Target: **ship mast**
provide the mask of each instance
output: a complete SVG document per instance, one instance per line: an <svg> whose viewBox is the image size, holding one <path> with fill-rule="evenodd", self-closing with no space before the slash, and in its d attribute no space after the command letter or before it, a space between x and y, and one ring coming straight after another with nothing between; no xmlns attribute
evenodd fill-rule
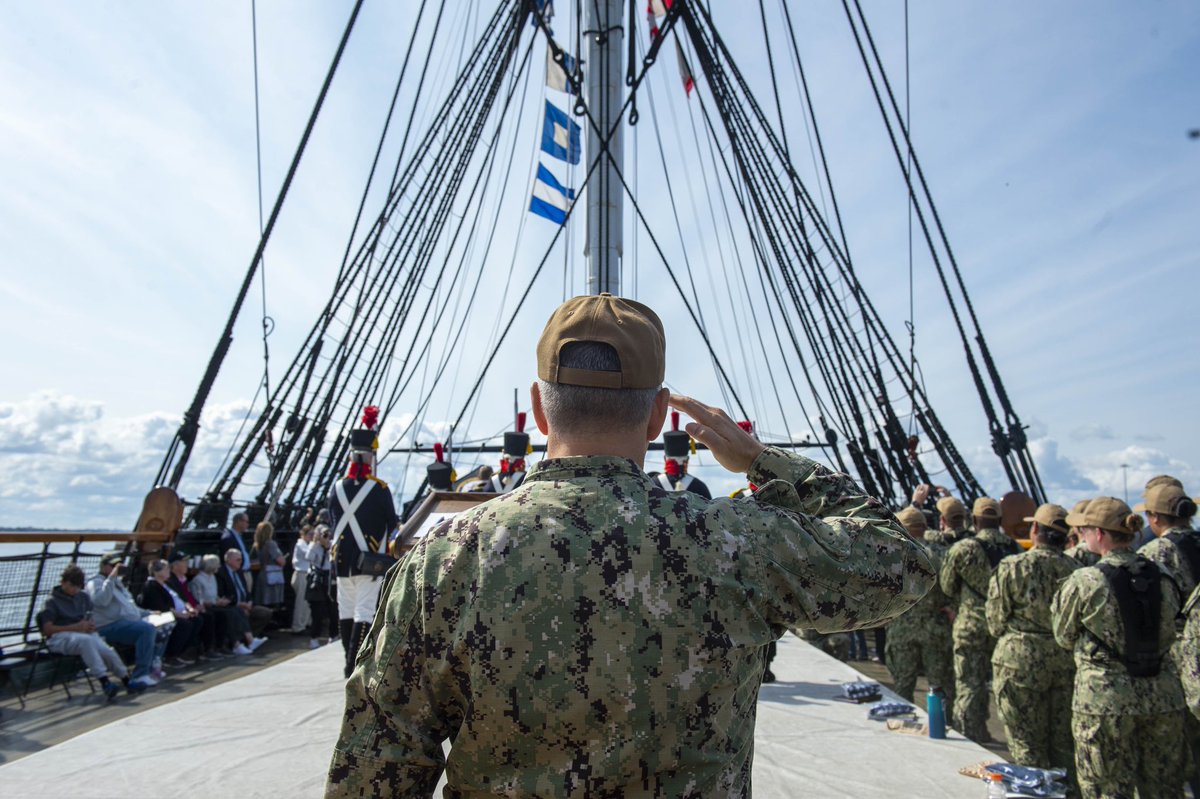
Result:
<svg viewBox="0 0 1200 799"><path fill-rule="evenodd" d="M587 189L587 226L585 252L588 264L588 294L608 293L620 295L623 228L623 196L620 176L623 172L623 139L620 115L624 100L624 85L622 75L622 41L626 34L622 24L622 0L592 0L586 3L587 75L587 103L594 124L587 124L587 151L589 162L602 159Z"/></svg>

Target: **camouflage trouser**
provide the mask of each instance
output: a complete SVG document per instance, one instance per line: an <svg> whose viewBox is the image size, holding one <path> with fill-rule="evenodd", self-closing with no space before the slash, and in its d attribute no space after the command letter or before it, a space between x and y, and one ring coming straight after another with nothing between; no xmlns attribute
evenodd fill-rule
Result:
<svg viewBox="0 0 1200 799"><path fill-rule="evenodd" d="M798 634L802 639L826 653L844 662L849 658L849 636L845 633L821 634L811 630L806 630Z"/></svg>
<svg viewBox="0 0 1200 799"><path fill-rule="evenodd" d="M1041 768L1065 768L1072 771L1074 765L1074 744L1071 730L1073 677L1071 673L1049 674L1044 681L1035 687L1018 683L1018 675L1007 669L997 669L993 676L993 688L1000 715L1004 725L1012 763Z"/></svg>
<svg viewBox="0 0 1200 799"><path fill-rule="evenodd" d="M1184 710L1169 713L1129 715L1103 715L1075 712L1072 725L1076 746L1076 763L1080 794L1083 799L1107 799L1111 797L1134 797L1135 788L1138 796L1147 799L1179 799L1183 794L1185 753L1182 744Z"/></svg>
<svg viewBox="0 0 1200 799"><path fill-rule="evenodd" d="M977 742L985 742L991 739L987 730L989 707L988 681L991 675L991 646L966 646L958 645L954 652L954 667L956 682L956 695L954 704L956 727L963 735Z"/></svg>
<svg viewBox="0 0 1200 799"><path fill-rule="evenodd" d="M894 640L895 636L890 636L886 644L886 656L887 666L893 676L895 692L907 701L914 702L914 692L918 674L925 673L929 684L941 686L946 694L946 715L952 719L951 707L955 693L954 674L951 651L942 639L924 640Z"/></svg>

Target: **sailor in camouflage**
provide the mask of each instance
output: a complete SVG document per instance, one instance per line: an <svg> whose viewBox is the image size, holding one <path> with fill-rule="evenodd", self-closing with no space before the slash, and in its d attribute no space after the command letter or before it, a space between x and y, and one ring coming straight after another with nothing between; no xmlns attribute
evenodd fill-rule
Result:
<svg viewBox="0 0 1200 799"><path fill-rule="evenodd" d="M328 776L327 796L430 795L445 768L448 797L511 796L681 797L749 796L755 712L765 646L790 626L828 632L876 625L897 616L925 595L934 577L928 558L879 501L863 495L854 482L811 461L758 443L721 411L661 389L665 350L661 323L651 310L633 301L601 295L570 300L553 313L538 345L538 381L531 390L534 420L547 437L547 458L531 468L521 487L440 524L389 574L379 612L349 681L345 717ZM690 492L667 492L642 472L647 443L658 436L670 404L694 419L686 428L727 469L744 474L759 487L750 500L706 500Z"/></svg>
<svg viewBox="0 0 1200 799"><path fill-rule="evenodd" d="M998 528L1001 514L999 503L991 498L983 497L974 501L973 512L976 534L953 545L940 568L940 585L950 599L957 598L959 603L953 629L956 686L955 711L956 727L966 736L979 743L991 741L987 729L989 710L988 682L990 678L992 653L995 642L988 630L985 614L989 580L1003 556L1020 552L1020 546Z"/></svg>
<svg viewBox="0 0 1200 799"><path fill-rule="evenodd" d="M930 685L941 686L946 695L946 706L949 712L954 694L954 677L952 651L950 602L939 587L935 585L919 603L888 626L886 644L886 662L894 680L894 690L901 697L912 703L918 674L924 673ZM913 504L899 511L896 517L914 539L923 540L927 524L925 516L916 506L916 498ZM939 568L947 549L939 544L924 542L934 568Z"/></svg>
<svg viewBox="0 0 1200 799"><path fill-rule="evenodd" d="M1100 557L1090 550L1083 542L1076 527L1070 527L1068 538L1069 545L1063 553L1085 566L1091 566L1096 564ZM1086 499L1078 501L1071 510L1071 514L1081 514L1086 508L1090 500Z"/></svg>
<svg viewBox="0 0 1200 799"><path fill-rule="evenodd" d="M1071 695L1075 669L1071 655L1054 641L1050 612L1051 603L1062 582L1081 565L1062 553L1068 531L1065 508L1046 503L1024 521L1033 522L1029 534L1034 546L1024 553L1003 558L989 586L986 613L989 632L998 639L992 658L994 695L1005 729L1012 762L1023 766L1074 769L1074 751L1071 729Z"/></svg>
<svg viewBox="0 0 1200 799"><path fill-rule="evenodd" d="M1161 475L1148 482L1143 495L1144 501L1133 508L1135 512L1144 513L1149 527L1155 538L1138 550L1139 554L1155 563L1173 579L1182 597L1190 597L1200 580L1200 534L1192 529L1191 522L1196 512L1196 504L1187 496L1178 480L1168 475ZM1200 721L1188 715L1184 722L1189 757L1188 780L1196 795L1200 797ZM1182 678L1185 668L1178 642L1171 652ZM1176 624L1177 632L1184 633L1184 619L1179 619Z"/></svg>
<svg viewBox="0 0 1200 799"><path fill-rule="evenodd" d="M938 516L938 529L927 531L925 541L943 545L948 549L959 541L971 536L972 532L967 528L967 509L960 500L947 494L937 500L936 505Z"/></svg>
<svg viewBox="0 0 1200 799"><path fill-rule="evenodd" d="M1200 720L1200 611L1200 588L1193 591L1183 610L1185 621L1184 631L1176 647L1178 666L1186 702L1193 720Z"/></svg>
<svg viewBox="0 0 1200 799"><path fill-rule="evenodd" d="M1081 528L1084 541L1102 557L1096 566L1079 568L1065 580L1052 605L1054 636L1061 646L1073 651L1076 666L1072 728L1076 746L1076 774L1083 799L1133 796L1163 798L1182 797L1186 756L1182 742L1184 700L1174 665L1168 654L1175 636L1174 620L1181 603L1171 578L1130 548L1142 522L1121 500L1109 496L1091 500L1084 512L1068 514L1068 524Z"/></svg>

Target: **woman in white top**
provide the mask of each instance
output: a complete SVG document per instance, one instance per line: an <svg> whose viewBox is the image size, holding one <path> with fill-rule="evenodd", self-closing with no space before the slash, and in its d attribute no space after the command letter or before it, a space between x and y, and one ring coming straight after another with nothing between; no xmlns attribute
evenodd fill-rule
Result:
<svg viewBox="0 0 1200 799"><path fill-rule="evenodd" d="M313 530L312 526L307 524L301 527L300 534L292 553L293 573L291 583L295 597L292 626L290 631L297 633L306 631L311 618L311 611L305 595L310 566L309 555L312 544Z"/></svg>

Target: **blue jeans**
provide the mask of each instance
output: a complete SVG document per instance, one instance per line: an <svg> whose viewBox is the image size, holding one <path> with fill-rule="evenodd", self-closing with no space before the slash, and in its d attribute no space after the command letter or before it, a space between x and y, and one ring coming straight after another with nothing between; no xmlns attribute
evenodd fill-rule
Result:
<svg viewBox="0 0 1200 799"><path fill-rule="evenodd" d="M145 621L119 620L97 629L99 633L107 642L135 646L135 664L132 674L133 678L147 676L150 672L155 653L156 627Z"/></svg>

